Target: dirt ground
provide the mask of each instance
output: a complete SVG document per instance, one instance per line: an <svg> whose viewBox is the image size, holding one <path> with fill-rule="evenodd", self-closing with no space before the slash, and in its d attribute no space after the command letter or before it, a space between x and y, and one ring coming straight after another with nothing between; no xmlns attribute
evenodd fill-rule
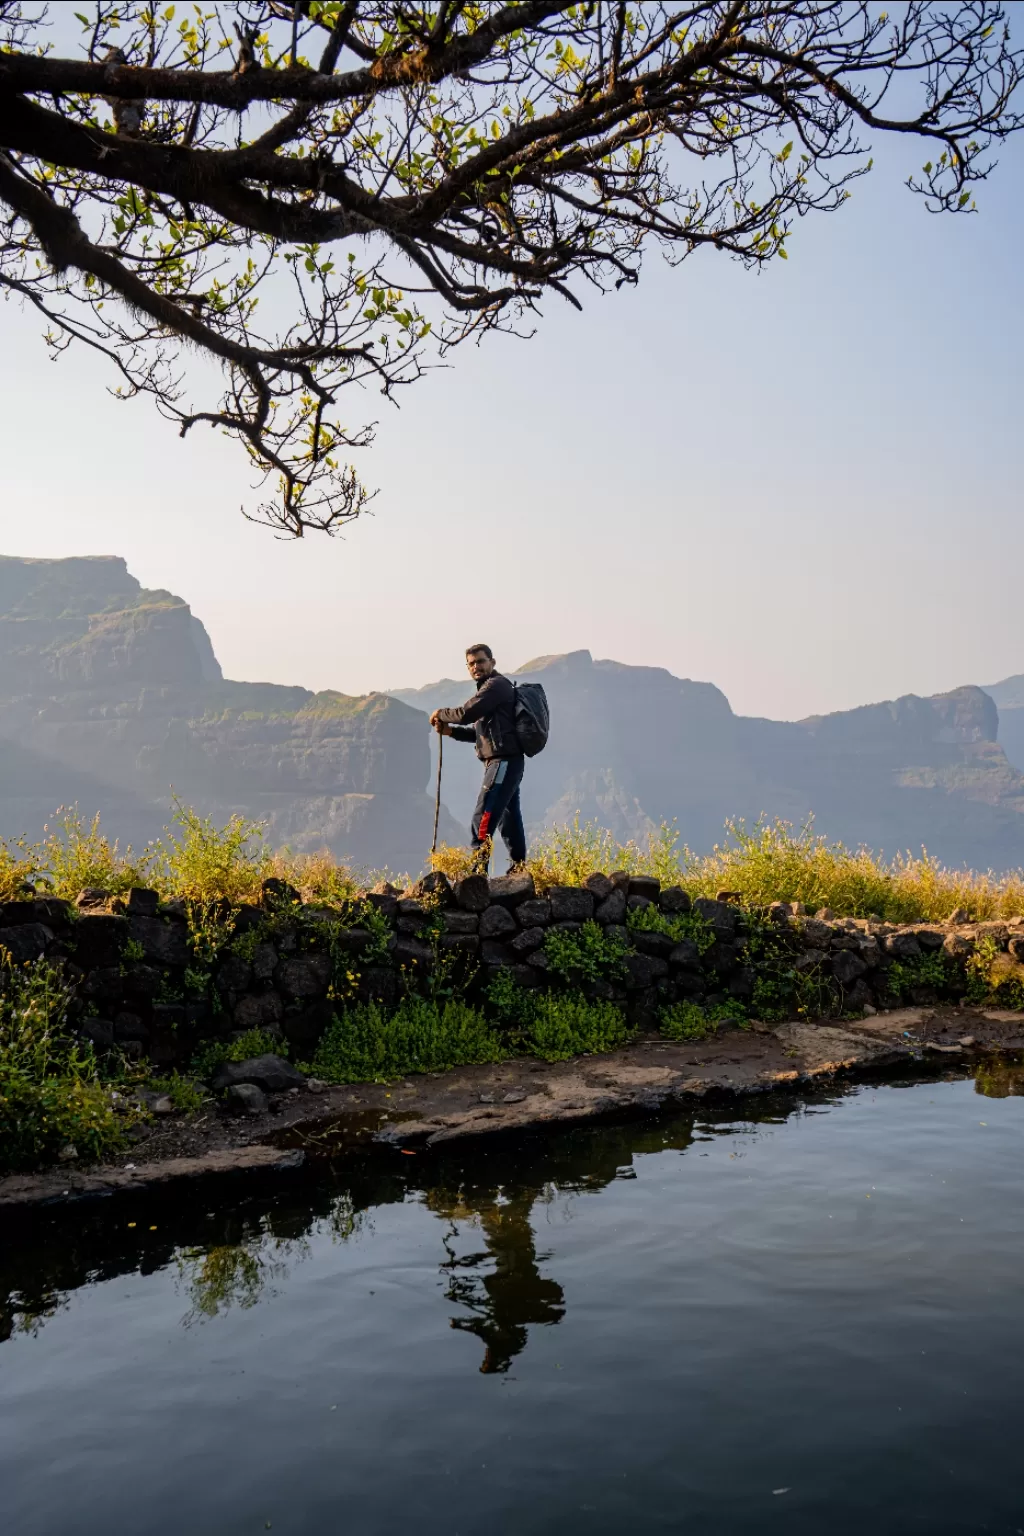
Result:
<svg viewBox="0 0 1024 1536"><path fill-rule="evenodd" d="M646 1037L612 1053L547 1064L529 1058L420 1076L384 1085L363 1084L278 1095L266 1113L236 1118L212 1105L195 1117L171 1116L147 1126L115 1164L94 1168L69 1167L0 1179L0 1209L85 1198L213 1175L293 1168L309 1153L343 1154L345 1148L374 1140L413 1148L452 1139L667 1105L716 1093L749 1094L829 1075L871 1071L929 1055L964 1061L984 1051L1024 1049L1024 1015L999 1010L950 1007L901 1009L839 1024L788 1023L727 1030L707 1042L677 1044Z"/></svg>

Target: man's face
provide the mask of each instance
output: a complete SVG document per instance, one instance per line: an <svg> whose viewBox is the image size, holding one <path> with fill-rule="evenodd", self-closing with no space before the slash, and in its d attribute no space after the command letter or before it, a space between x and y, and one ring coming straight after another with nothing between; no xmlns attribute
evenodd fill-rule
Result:
<svg viewBox="0 0 1024 1536"><path fill-rule="evenodd" d="M490 677L495 669L495 662L482 651L468 652L466 657L468 670L475 682L479 683Z"/></svg>

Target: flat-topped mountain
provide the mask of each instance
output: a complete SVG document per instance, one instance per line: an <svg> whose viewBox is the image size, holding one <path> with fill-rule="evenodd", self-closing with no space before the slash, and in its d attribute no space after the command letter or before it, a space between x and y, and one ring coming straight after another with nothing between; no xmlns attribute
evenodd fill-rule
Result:
<svg viewBox="0 0 1024 1536"><path fill-rule="evenodd" d="M110 834L139 843L159 834L168 819L171 792L221 821L236 812L267 821L271 843L309 852L326 846L340 859L398 869L420 868L432 825L432 801L425 791L429 770L428 732L422 715L382 693L354 699L335 692L224 680L206 630L184 601L167 592L144 590L119 557L58 560L0 559L0 834L34 836L59 804L77 801L84 815L99 810ZM452 840L462 831L447 819L442 830Z"/></svg>
<svg viewBox="0 0 1024 1536"><path fill-rule="evenodd" d="M533 828L579 814L582 820L597 818L622 837L643 836L654 823L676 819L683 839L697 851L719 841L727 817L781 816L800 825L813 812L819 832L854 845L864 843L890 853L923 847L946 862L1005 868L1024 864L1024 780L998 743L1001 716L991 696L974 686L927 698L908 697L793 723L735 716L724 694L711 684L676 678L665 669L628 666L580 652L534 660L510 675L544 684L552 707L552 736L547 750L529 765L523 791L524 811ZM477 773L470 749L453 745L445 755L444 799L454 809L471 804ZM393 696L424 710L460 702L473 691L469 682L445 679L424 688L400 691Z"/></svg>

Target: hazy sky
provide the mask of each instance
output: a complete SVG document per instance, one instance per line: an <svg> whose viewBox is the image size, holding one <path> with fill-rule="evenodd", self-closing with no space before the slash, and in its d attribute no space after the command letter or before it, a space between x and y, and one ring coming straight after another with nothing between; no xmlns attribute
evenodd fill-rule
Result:
<svg viewBox="0 0 1024 1536"><path fill-rule="evenodd" d="M239 504L256 502L242 450L199 428L183 443L146 401L120 405L103 392L114 381L105 363L79 352L53 365L38 339L39 323L10 304L0 312L1 554L121 554L144 584L177 591L206 623L227 675L354 691L414 685L461 671L464 644L485 638L506 666L572 648L718 683L738 711L787 718L1024 671L1021 364L1024 143L1007 149L972 218L933 218L899 183L924 155L907 142L881 153L841 214L807 220L790 239L790 260L759 276L709 252L672 271L652 252L637 290L586 298L583 315L554 304L531 342L492 337L404 394L399 412L372 395L359 396L356 413L380 415L378 446L358 459L365 479L381 487L374 514L339 539L282 543L240 518Z"/></svg>

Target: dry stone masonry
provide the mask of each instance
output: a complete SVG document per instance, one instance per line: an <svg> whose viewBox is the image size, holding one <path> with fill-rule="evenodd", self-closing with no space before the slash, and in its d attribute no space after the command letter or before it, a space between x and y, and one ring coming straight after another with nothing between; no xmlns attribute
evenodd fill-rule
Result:
<svg viewBox="0 0 1024 1536"><path fill-rule="evenodd" d="M0 904L0 944L15 964L56 961L74 986L76 1029L100 1049L117 1047L162 1066L188 1065L199 1043L255 1029L288 1041L293 1059L309 1059L334 1013L351 1001L397 1002L405 988L424 990L443 972L447 984L477 998L501 972L526 989L567 985L565 972L551 958L565 950L552 935L577 936L595 953L618 957L605 975L581 972L576 982L587 995L618 1002L638 1026L655 1026L659 1007L684 1000L711 1009L730 1004L752 1016L833 1017L956 998L988 985L1024 1001L1024 920L971 923L961 911L948 923L892 924L867 918L840 918L826 910L811 916L796 902L754 911L742 908L732 893L692 900L680 887L661 888L657 880L617 872L591 875L583 887L555 886L539 891L530 875L471 876L453 884L436 872L404 892L387 885L359 894L341 911L307 903L280 881L265 881L262 903L205 912L201 932L185 903L135 888L122 900L101 891L83 891L75 903L41 897Z"/></svg>

